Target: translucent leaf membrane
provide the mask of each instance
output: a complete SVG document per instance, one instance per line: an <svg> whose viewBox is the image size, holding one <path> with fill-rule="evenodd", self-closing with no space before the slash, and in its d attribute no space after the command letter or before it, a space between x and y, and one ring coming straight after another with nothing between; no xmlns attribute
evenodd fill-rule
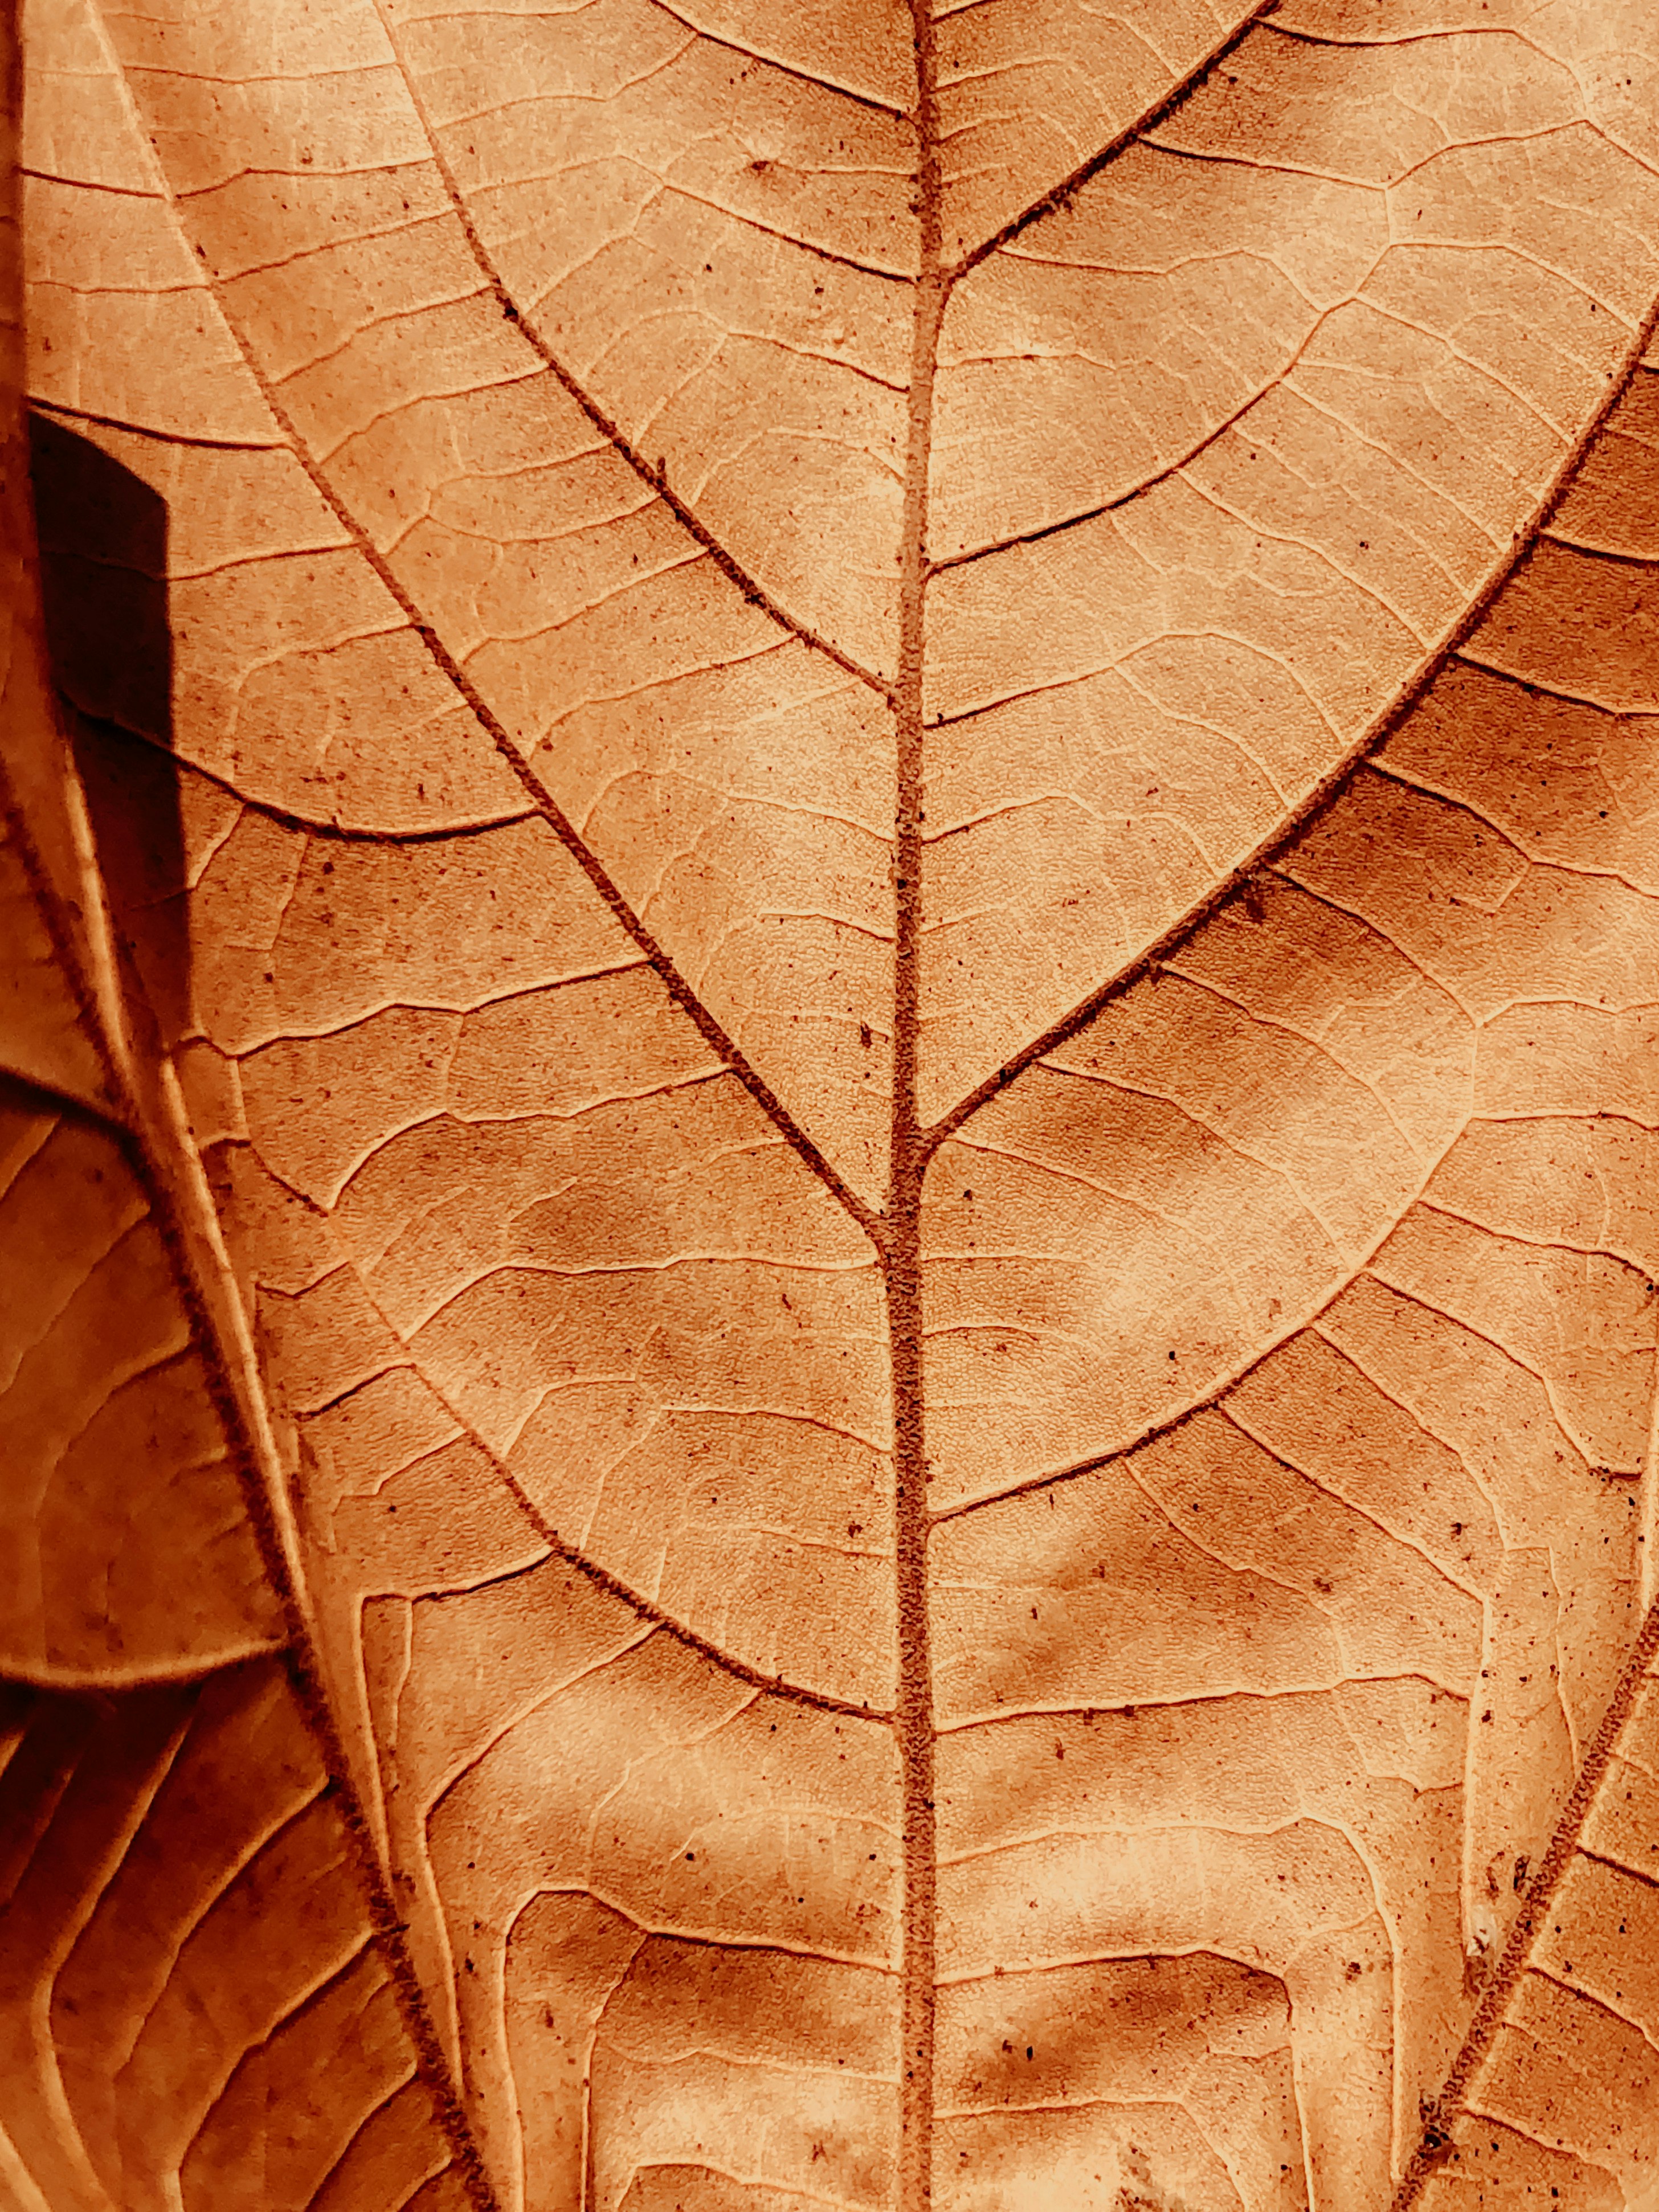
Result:
<svg viewBox="0 0 1659 2212"><path fill-rule="evenodd" d="M283 1650L295 1626L270 1500L259 1493L256 1419L198 1266L213 1241L189 1217L199 1164L168 1139L165 1066L136 1055L80 784L46 677L21 399L15 222L0 229L0 2195L23 2212L120 2212L238 2204L331 2212L477 2201L418 2063L420 2006L375 1911L362 1847Z"/></svg>
<svg viewBox="0 0 1659 2212"><path fill-rule="evenodd" d="M76 1162L89 1258L45 1252L18 1311L94 1315L52 1370L102 1356L116 1450L18 1401L46 1455L12 1540L35 1577L16 1756L94 1778L52 1914L12 1917L62 2046L48 2077L37 2000L17 2076L113 2200L580 2207L581 2212L1401 2211L1563 2203L1642 2212L1659 2145L1646 2010L1656 1243L1659 669L1646 603L1659 544L1653 22L1613 6L1228 9L768 5L110 10L42 0L27 118L33 453L46 628L83 787L55 754L24 866L18 961L19 1206ZM191 2040L167 1990L216 1943L260 1966L200 1999L219 2039ZM168 1841L222 1760L225 1851ZM124 1478L142 1422L172 1441L153 1507ZM205 1643L120 1671L110 1629ZM149 1558L183 1560L210 1594L169 1607ZM126 971L87 921L108 900Z"/></svg>
<svg viewBox="0 0 1659 2212"><path fill-rule="evenodd" d="M0 1426L8 1473L0 1511L6 1604L0 1622L0 1673L45 1684L110 1685L198 1671L279 1642L282 1621L244 1502L234 1433L209 1376L212 1351L200 1328L163 1180L145 1152L106 926L80 786L58 721L46 668L22 410L17 231L11 208L15 149L8 147L6 220L0 232L0 699L6 743L0 762Z"/></svg>
<svg viewBox="0 0 1659 2212"><path fill-rule="evenodd" d="M222 1669L199 1681L94 1694L9 1687L3 1693L5 1987L3 2121L8 2175L22 2203L76 2208L250 2205L333 2212L466 2200L416 2059L389 1969L364 1906L358 1858L311 1731L280 1662L262 1659Z"/></svg>

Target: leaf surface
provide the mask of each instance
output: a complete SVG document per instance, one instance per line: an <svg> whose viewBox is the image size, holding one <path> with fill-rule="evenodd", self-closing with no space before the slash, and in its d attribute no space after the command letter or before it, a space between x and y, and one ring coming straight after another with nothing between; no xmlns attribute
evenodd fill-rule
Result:
<svg viewBox="0 0 1659 2212"><path fill-rule="evenodd" d="M14 469L15 1042L20 1428L43 1471L6 1511L28 1600L8 1626L21 1814L52 1915L15 1915L35 2002L9 2142L23 2200L563 2208L1346 2212L1563 2201L1637 2212L1659 2156L1650 1918L1656 1057L1659 190L1659 27L1607 6L956 7L592 0L581 9L36 1L22 149L37 559ZM173 1840L205 1791L225 1808L192 1855Z"/></svg>

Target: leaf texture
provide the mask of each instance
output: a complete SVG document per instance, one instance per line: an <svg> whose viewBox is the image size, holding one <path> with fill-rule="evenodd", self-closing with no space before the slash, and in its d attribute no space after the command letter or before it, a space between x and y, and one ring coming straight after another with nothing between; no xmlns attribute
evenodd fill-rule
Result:
<svg viewBox="0 0 1659 2212"><path fill-rule="evenodd" d="M299 1662L306 1642L277 1499L261 1486L263 1391L243 1360L216 1224L167 1064L133 1036L80 785L46 676L22 404L17 222L9 208L0 236L4 261L0 482L4 757L0 768L0 1429L7 1464L0 1512L6 1602L0 1638L0 2200L22 2212L148 2212L148 2208L459 2207L481 2194L466 2147L419 2064L428 2027L360 1839L362 1815L329 1771L332 1732Z"/></svg>
<svg viewBox="0 0 1659 2212"><path fill-rule="evenodd" d="M6 1626L18 1844L7 2178L21 2202L664 2212L1502 2212L1539 2200L1638 2212L1659 2189L1653 1584L1659 920L1658 20L1613 0L1458 9L1435 0L791 5L31 0L21 154L35 543L11 458L8 1072L15 1093L15 1609Z"/></svg>

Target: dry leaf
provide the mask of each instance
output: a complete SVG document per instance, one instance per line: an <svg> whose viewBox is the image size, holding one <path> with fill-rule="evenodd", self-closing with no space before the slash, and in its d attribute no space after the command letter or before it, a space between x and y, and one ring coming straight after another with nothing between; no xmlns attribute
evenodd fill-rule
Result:
<svg viewBox="0 0 1659 2212"><path fill-rule="evenodd" d="M547 2212L1402 2212L1659 2202L1659 1696L1652 1420L1659 1254L1659 16L1634 0L590 0L574 8L385 0L29 0L21 155L36 557L8 381L5 1304L7 1865L0 2183L22 2207Z"/></svg>
<svg viewBox="0 0 1659 2212"><path fill-rule="evenodd" d="M0 544L3 548L0 784L0 1434L6 1458L0 1524L0 2201L14 2212L219 2212L228 2205L348 2212L373 2203L447 2212L467 2202L473 2154L442 2076L382 1881L328 1766L334 1729L308 1701L292 1522L224 1249L167 1058L131 1030L81 790L46 681L30 528L15 211L0 224Z"/></svg>

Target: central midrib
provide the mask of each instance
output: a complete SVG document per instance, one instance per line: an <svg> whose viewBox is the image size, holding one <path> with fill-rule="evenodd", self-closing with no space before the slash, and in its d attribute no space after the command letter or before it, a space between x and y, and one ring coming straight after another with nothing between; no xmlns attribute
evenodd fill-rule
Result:
<svg viewBox="0 0 1659 2212"><path fill-rule="evenodd" d="M919 1215L927 1147L917 1118L918 975L922 837L926 548L934 362L947 283L941 264L934 46L929 0L911 0L916 62L918 267L913 334L901 550L900 647L896 698L896 781L894 851L895 954L890 1174L882 1253L887 1299L895 1434L895 1562L898 1677L895 1717L902 1797L900 2120L897 2212L924 2212L931 2201L936 1881L933 1712L930 1670L927 1559L929 1515L922 1389Z"/></svg>

